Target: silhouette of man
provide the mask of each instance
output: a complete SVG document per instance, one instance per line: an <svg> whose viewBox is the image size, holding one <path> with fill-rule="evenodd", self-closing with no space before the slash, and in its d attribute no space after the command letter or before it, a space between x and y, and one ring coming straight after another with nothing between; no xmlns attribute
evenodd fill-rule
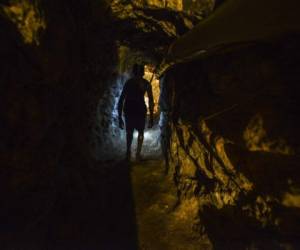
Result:
<svg viewBox="0 0 300 250"><path fill-rule="evenodd" d="M149 101L149 105L150 117L148 126L150 129L153 125L153 110L154 106L152 90L151 84L143 78L144 72L144 65L135 64L132 71L133 77L126 81L124 86L119 100L118 105L119 126L122 130L124 127L124 123L122 117L122 111L124 111L125 118L127 146L126 157L127 160L130 160L131 156L131 147L133 136L134 128L138 131L137 149L136 154L136 159L139 160L141 156L141 152L144 135L144 131L146 118L147 109L144 98L146 91L148 96Z"/></svg>

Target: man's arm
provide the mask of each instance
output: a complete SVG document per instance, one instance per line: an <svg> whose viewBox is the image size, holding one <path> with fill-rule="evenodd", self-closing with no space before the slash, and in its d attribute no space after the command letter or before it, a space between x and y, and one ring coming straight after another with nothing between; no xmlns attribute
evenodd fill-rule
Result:
<svg viewBox="0 0 300 250"><path fill-rule="evenodd" d="M152 87L150 83L148 83L147 93L149 102L149 104L150 118L149 127L152 127L153 125L153 117L154 107L154 103L153 96Z"/></svg>
<svg viewBox="0 0 300 250"><path fill-rule="evenodd" d="M122 130L124 127L124 123L122 118L122 114L124 101L126 95L127 87L127 82L126 82L121 93L121 95L119 99L117 107L118 111L119 126Z"/></svg>

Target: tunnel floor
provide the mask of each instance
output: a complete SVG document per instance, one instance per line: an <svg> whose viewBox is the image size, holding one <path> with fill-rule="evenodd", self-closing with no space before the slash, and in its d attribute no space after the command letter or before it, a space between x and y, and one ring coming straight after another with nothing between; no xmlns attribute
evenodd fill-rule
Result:
<svg viewBox="0 0 300 250"><path fill-rule="evenodd" d="M200 238L198 234L193 230L187 226L186 220L177 215L176 209L177 203L176 190L172 181L165 174L164 162L160 160L149 160L151 161L137 162L133 162L131 174L134 201L135 205L137 226L137 232L139 244L139 249L148 250L173 249L198 250L204 249L207 250L211 249L208 238L204 237Z"/></svg>
<svg viewBox="0 0 300 250"><path fill-rule="evenodd" d="M210 239L206 233L197 231L201 226L201 221L195 222L192 217L188 210L182 213L183 201L179 202L177 191L171 175L166 175L165 163L161 157L150 157L138 162L134 158L130 163L118 158L83 170L70 167L61 172L53 182L53 188L51 192L43 187L38 187L31 193L27 193L10 202L8 211L1 211L0 242L0 249L7 250L69 250L133 250L137 249L146 250L208 250L213 249ZM194 229L192 225L197 225Z"/></svg>
<svg viewBox="0 0 300 250"><path fill-rule="evenodd" d="M59 188L53 194L46 197L47 202L42 206L40 204L42 199L35 199L30 203L21 205L17 204L10 205L18 210L12 209L6 214L6 218L3 222L0 235L1 249L8 250L14 249L19 250L31 249L46 250L68 249L77 250L127 250L141 249L145 250L176 249L210 249L207 240L199 238L187 224L180 221L176 215L176 191L170 179L166 177L164 163L160 158L154 160L134 161L130 163L120 160L107 164L106 168L100 168L90 169L81 175L74 169L69 169L65 172ZM43 196L40 190L39 197ZM23 200L15 202L24 202L24 196ZM27 211L26 206L30 206Z"/></svg>

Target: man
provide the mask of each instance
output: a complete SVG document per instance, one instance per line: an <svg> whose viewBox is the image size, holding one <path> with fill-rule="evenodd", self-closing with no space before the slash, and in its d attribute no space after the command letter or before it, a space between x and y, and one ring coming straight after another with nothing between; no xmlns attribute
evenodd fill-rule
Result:
<svg viewBox="0 0 300 250"><path fill-rule="evenodd" d="M138 139L137 144L136 159L139 160L141 156L141 152L144 135L144 131L146 118L147 109L144 98L145 93L147 93L149 100L149 109L150 113L149 128L153 127L153 110L154 106L152 90L151 85L147 80L143 79L144 71L144 66L135 64L132 71L133 77L126 81L119 100L118 104L119 126L122 130L124 127L124 123L122 117L122 111L124 111L125 117L127 146L126 157L127 160L130 160L131 156L131 147L133 136L134 129L138 130Z"/></svg>

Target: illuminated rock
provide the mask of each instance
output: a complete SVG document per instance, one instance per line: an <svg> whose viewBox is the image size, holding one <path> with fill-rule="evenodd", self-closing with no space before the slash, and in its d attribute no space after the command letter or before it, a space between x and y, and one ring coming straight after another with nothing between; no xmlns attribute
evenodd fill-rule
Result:
<svg viewBox="0 0 300 250"><path fill-rule="evenodd" d="M168 45L177 37L182 35L192 28L202 19L211 13L214 8L214 0L203 0L192 3L194 4L185 3L181 0L145 1L133 1L113 0L111 4L112 14L116 20L117 25L116 29L120 29L118 33L119 40L131 48L138 49L154 56L161 58L165 55Z"/></svg>
<svg viewBox="0 0 300 250"><path fill-rule="evenodd" d="M248 245L272 244L278 246L282 243L280 239L272 243L263 237L259 232L287 235L295 240L298 236L299 221L295 222L292 218L299 218L299 183L300 174L297 153L299 149L299 95L297 82L300 76L296 71L299 54L292 55L286 44L297 50L297 38L284 38L276 43L275 47L260 44L212 55L205 58L175 65L167 71L164 77L162 92L167 95L165 113L171 114L166 125L171 131L170 138L162 145L167 145L170 178L174 178L179 200L178 211L185 210L189 203L192 210L198 210L202 221L212 243L217 249L225 244L231 249L246 249ZM276 57L272 53L273 49L280 52ZM248 235L252 235L249 241Z"/></svg>
<svg viewBox="0 0 300 250"><path fill-rule="evenodd" d="M33 43L39 45L40 34L46 27L46 23L39 10L37 2L36 5L27 0L22 0L18 1L13 1L8 5L3 7L3 11L12 22L16 24L23 38L25 43L29 43L29 44Z"/></svg>

